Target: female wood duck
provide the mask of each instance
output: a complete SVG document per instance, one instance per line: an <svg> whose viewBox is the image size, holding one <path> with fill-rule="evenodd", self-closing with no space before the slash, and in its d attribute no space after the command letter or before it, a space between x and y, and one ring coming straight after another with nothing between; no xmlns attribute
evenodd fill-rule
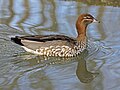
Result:
<svg viewBox="0 0 120 90"><path fill-rule="evenodd" d="M21 45L26 51L31 53L39 55L52 56L67 57L71 57L75 56L79 54L85 49L86 49L86 41L87 43L86 36L86 29L88 25L89 24L93 22L97 22L97 21L92 15L88 14L81 14L78 18L77 22L76 23L76 27L78 35L76 38L72 38L64 35L40 35L24 36L17 36L13 38L10 39L17 44Z"/></svg>

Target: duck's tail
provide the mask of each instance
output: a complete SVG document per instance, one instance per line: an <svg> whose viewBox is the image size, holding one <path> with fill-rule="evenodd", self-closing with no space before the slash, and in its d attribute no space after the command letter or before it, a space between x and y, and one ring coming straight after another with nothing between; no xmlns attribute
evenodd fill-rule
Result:
<svg viewBox="0 0 120 90"><path fill-rule="evenodd" d="M13 37L12 36L11 41L22 46L24 46L21 42L21 38L20 40L19 36L15 36L17 37Z"/></svg>

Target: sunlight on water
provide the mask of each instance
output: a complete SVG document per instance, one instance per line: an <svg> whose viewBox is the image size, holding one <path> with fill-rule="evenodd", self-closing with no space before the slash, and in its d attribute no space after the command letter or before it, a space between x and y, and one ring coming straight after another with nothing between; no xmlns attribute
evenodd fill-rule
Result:
<svg viewBox="0 0 120 90"><path fill-rule="evenodd" d="M120 45L120 37L119 39L120 33L119 34L120 25L120 1L118 0L115 1L111 0L93 1L95 0L82 0L84 1L76 0L0 0L0 90L119 90L120 86ZM75 27L75 23L77 18L81 13L89 13L91 14L100 21L100 23L94 24L89 25L87 32L88 40L88 46L86 50L77 57L69 58L48 57L42 56L37 56L26 52L19 46L11 42L10 39L13 36L20 35L24 35L59 34L70 36L75 38L77 35Z"/></svg>

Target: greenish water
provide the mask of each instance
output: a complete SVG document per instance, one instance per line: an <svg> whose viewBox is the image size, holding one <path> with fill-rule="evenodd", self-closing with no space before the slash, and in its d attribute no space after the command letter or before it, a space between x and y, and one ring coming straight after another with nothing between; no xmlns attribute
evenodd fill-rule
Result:
<svg viewBox="0 0 120 90"><path fill-rule="evenodd" d="M0 90L120 90L120 30L120 0L113 1L115 0L95 0L81 0L83 1L77 0L0 0ZM89 38L88 46L87 50L77 57L69 58L64 58L46 57L38 56L31 54L25 52L20 46L15 44L10 41L10 37L18 35L22 35L55 34L62 34L67 35L72 37L76 37L76 33L75 24L77 17L83 13L90 13L102 23L98 24L96 23L89 25L87 32L88 40Z"/></svg>

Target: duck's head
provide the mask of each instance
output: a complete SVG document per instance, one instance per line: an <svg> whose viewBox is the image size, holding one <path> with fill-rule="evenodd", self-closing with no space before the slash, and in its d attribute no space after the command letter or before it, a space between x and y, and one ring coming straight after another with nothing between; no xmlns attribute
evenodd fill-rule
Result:
<svg viewBox="0 0 120 90"><path fill-rule="evenodd" d="M98 22L98 23L100 22L91 15L89 14L81 14L78 18L76 23L76 27L78 32L78 36L80 33L84 33L85 34L86 33L86 29L87 25L94 22Z"/></svg>
<svg viewBox="0 0 120 90"><path fill-rule="evenodd" d="M77 22L85 24L87 24L87 25L93 22L98 22L98 23L100 22L91 15L89 14L81 14L78 18Z"/></svg>

